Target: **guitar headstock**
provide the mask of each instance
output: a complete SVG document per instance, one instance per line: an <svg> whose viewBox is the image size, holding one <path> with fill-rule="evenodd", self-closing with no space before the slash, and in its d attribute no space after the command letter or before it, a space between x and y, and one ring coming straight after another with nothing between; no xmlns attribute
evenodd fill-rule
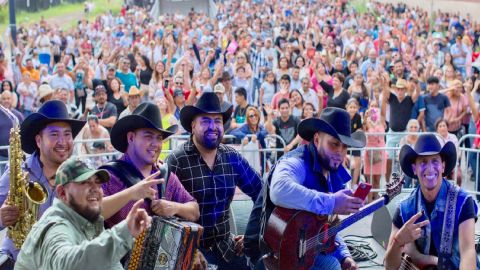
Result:
<svg viewBox="0 0 480 270"><path fill-rule="evenodd" d="M386 205L390 201L396 196L401 193L401 190L404 182L404 178L398 173L397 172L393 172L390 180L386 185L386 194L384 195L385 201L386 199L385 203Z"/></svg>

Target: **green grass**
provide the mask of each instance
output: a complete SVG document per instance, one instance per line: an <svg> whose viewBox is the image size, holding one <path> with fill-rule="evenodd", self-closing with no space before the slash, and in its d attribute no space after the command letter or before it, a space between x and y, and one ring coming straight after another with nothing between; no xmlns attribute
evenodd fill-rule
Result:
<svg viewBox="0 0 480 270"><path fill-rule="evenodd" d="M84 10L84 3L66 3L47 9L32 13L24 11L17 12L16 14L17 26L22 25L30 25L28 24L39 22L42 16L48 20L50 18L72 15L72 20L70 21L62 22L61 26L65 29L74 25L78 16L77 14L83 14ZM91 20L96 16L105 12L111 9L114 13L118 13L124 0L91 0L94 4L94 10L86 17ZM3 33L8 25L8 5L0 8L0 33Z"/></svg>
<svg viewBox="0 0 480 270"><path fill-rule="evenodd" d="M367 3L367 1L365 0L354 0L349 2L349 5L355 9L359 14L363 14L368 12Z"/></svg>

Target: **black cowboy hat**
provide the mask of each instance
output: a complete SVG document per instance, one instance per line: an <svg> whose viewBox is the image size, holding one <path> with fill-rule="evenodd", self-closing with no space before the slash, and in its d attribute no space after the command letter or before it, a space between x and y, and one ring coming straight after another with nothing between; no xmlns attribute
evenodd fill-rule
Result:
<svg viewBox="0 0 480 270"><path fill-rule="evenodd" d="M348 146L359 148L365 147L366 141L365 136L361 136L361 133L354 133L355 135L351 134L350 120L350 116L347 111L339 108L329 107L323 110L319 118L311 118L303 120L298 127L299 136L310 142L316 132L324 132L336 138Z"/></svg>
<svg viewBox="0 0 480 270"><path fill-rule="evenodd" d="M33 153L37 148L35 137L42 129L49 124L55 122L67 122L71 127L73 139L81 130L86 122L81 120L71 119L69 116L68 110L65 104L59 100L51 100L44 103L37 112L31 114L23 121L20 127L21 142L23 151L29 154Z"/></svg>
<svg viewBox="0 0 480 270"><path fill-rule="evenodd" d="M123 153L127 150L128 145L127 138L127 133L142 128L151 128L161 132L164 139L174 134L178 130L178 125L173 125L166 129L163 129L160 111L158 107L154 104L149 102L144 102L137 107L131 114L124 117L117 121L112 128L110 135L111 142L115 149Z"/></svg>
<svg viewBox="0 0 480 270"><path fill-rule="evenodd" d="M185 130L191 133L192 130L191 125L192 122L195 117L200 114L221 114L223 117L223 122L226 123L231 116L233 108L233 105L226 110L222 111L220 101L216 94L212 92L206 92L202 94L202 95L194 106L185 106L180 112L180 120L181 124Z"/></svg>
<svg viewBox="0 0 480 270"><path fill-rule="evenodd" d="M408 145L405 145L401 148L399 158L402 171L409 177L417 179L418 177L414 174L412 166L418 156L426 156L439 154L441 157L443 162L445 162L445 167L444 171L443 176L449 175L454 168L455 168L457 157L456 149L454 143L448 142L442 147L437 137L433 134L423 134L419 136L414 148Z"/></svg>

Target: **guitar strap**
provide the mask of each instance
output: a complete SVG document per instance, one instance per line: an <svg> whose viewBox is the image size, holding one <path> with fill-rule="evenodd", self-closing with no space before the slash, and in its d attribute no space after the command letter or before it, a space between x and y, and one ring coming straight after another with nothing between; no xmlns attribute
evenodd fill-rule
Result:
<svg viewBox="0 0 480 270"><path fill-rule="evenodd" d="M440 247L438 259L438 269L448 270L453 269L450 265L450 258L452 253L453 239L453 233L455 225L456 207L459 190L459 187L451 184L448 190L442 230Z"/></svg>
<svg viewBox="0 0 480 270"><path fill-rule="evenodd" d="M99 169L106 169L112 171L120 180L124 185L128 188L134 185L142 180L143 176L139 170L132 164L126 161L120 160L112 161L102 165ZM165 180L164 184L158 184L157 186L159 194L159 198L165 199L165 191L168 180L169 173L168 165L165 163L157 169L161 171L158 179L163 178Z"/></svg>

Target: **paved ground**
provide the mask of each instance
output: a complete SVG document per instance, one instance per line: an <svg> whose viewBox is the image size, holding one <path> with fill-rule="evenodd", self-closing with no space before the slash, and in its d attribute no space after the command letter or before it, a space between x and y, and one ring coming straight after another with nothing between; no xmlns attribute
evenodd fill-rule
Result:
<svg viewBox="0 0 480 270"><path fill-rule="evenodd" d="M435 11L442 10L443 12L447 11L452 12L460 12L460 14L465 15L469 14L478 21L480 12L480 0L419 0L375 0L379 2L390 3L406 3L407 5L416 7L417 6L422 8L430 12L431 10Z"/></svg>

